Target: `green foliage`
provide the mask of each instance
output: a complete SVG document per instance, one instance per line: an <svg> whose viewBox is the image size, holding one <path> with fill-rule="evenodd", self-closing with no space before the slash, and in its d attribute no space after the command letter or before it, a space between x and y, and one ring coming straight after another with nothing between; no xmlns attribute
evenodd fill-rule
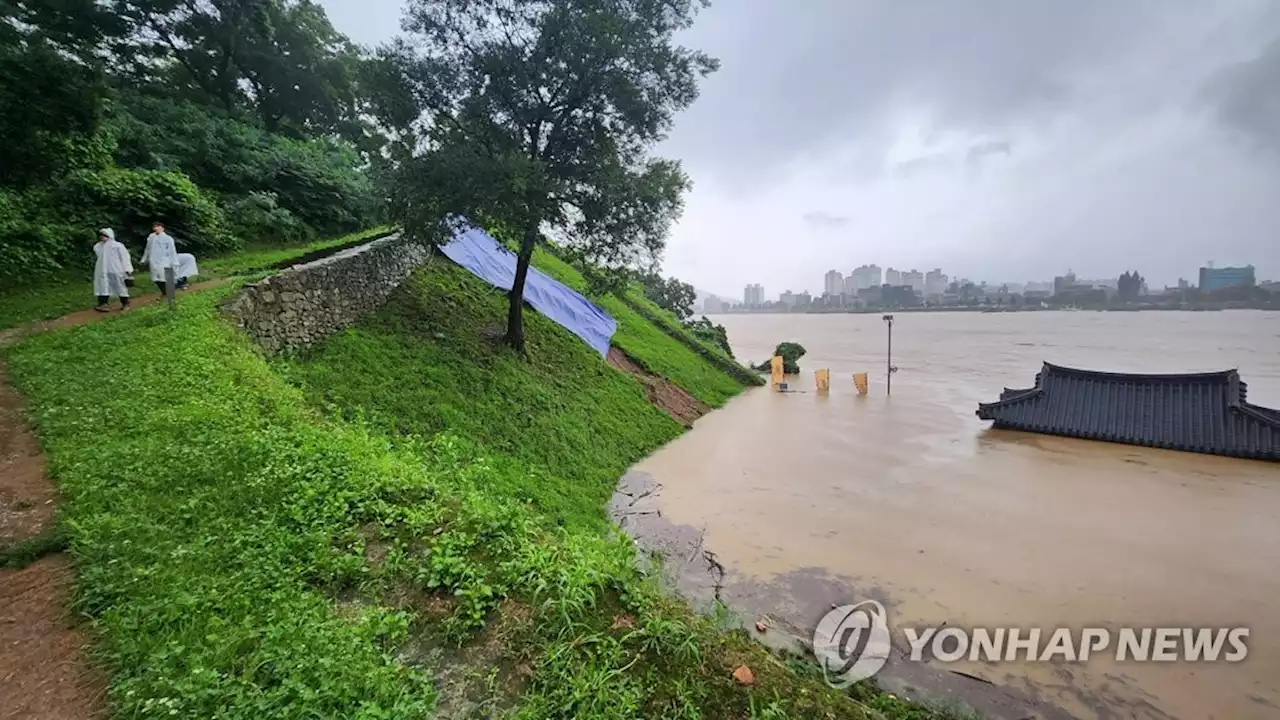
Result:
<svg viewBox="0 0 1280 720"><path fill-rule="evenodd" d="M51 525L39 533L23 540L11 543L0 542L0 568L21 568L50 554L65 550L67 545L67 539L65 531L57 525Z"/></svg>
<svg viewBox="0 0 1280 720"><path fill-rule="evenodd" d="M797 343L789 342L783 342L776 346L773 356L782 356L784 363L784 373L794 375L800 372L798 362L799 358L806 354L805 348ZM753 367L758 370L765 371L771 370L771 360L766 360Z"/></svg>
<svg viewBox="0 0 1280 720"><path fill-rule="evenodd" d="M686 341L681 341L633 309L626 301L611 293L596 295L590 293L585 278L576 269L548 252L543 251L536 254L536 266L543 272L572 288L588 295L619 323L613 342L646 369L667 378L684 389L696 398L714 407L718 407L742 391L743 383L728 374L690 347L698 342L685 334Z"/></svg>
<svg viewBox="0 0 1280 720"><path fill-rule="evenodd" d="M42 266L25 260L18 265L24 272L12 278L10 283L0 289L0 330L30 321L52 319L89 306L93 300L91 274L83 270L57 272L51 275L46 272L34 272ZM366 241L388 233L393 229L386 226L302 245L284 248L277 246L242 251L208 260L201 259L199 281L263 272L301 258ZM136 297L155 292L149 283L140 283L131 293ZM12 246L0 246L0 262L4 262L8 252L25 248L16 244ZM83 252L91 254L91 233L81 245ZM3 223L5 193L0 189L0 223ZM55 237L51 242L54 248L60 247L61 240ZM33 229L44 230L44 226L32 224Z"/></svg>
<svg viewBox="0 0 1280 720"><path fill-rule="evenodd" d="M357 98L364 60L346 38L333 30L322 8L309 0L268 0L251 3L185 3L172 0L67 0L54 3L8 0L0 30L0 280L12 281L30 273L86 267L90 256L83 250L98 228L111 225L127 243L139 244L153 216L165 217L181 247L204 256L238 247L239 241L295 243L368 226L381 216L383 203L369 172L383 144L362 112L368 102Z"/></svg>
<svg viewBox="0 0 1280 720"><path fill-rule="evenodd" d="M553 445L560 425L535 423L537 436L503 451L501 434L484 438L490 449L446 433L424 441L387 425L386 407L422 423L423 410L386 404L419 381L412 371L367 384L368 418L323 420L216 311L224 291L180 296L177 314L149 307L106 322L33 337L9 353L11 375L25 395L64 501L60 508L78 569L78 608L96 623L99 654L111 671L110 700L119 716L424 718L433 713L436 693L414 649L433 642L488 652L482 669L528 667L531 677L490 684L516 718L725 717L868 718L870 701L851 699L772 657L743 633L723 631L713 618L697 616L638 569L630 541L581 516L601 511L574 499L554 497L568 486L528 462L536 442ZM436 276L434 267L372 324L384 329L354 331L311 361L314 365L367 349L357 339L393 329L409 354L394 357L422 374L437 360L458 371L467 356L484 368L458 379L468 404L446 399L448 426L481 433L463 414L532 402L531 412L602 421L583 456L619 462L640 443L656 444L679 427L646 404L638 387L551 323L531 322L532 363L518 361L475 336L475 321L500 317L501 299L456 269ZM756 686L736 687L730 673L740 663L754 668ZM356 376L391 358L368 355L368 363L347 365ZM574 396L580 391L609 408L590 410ZM880 717L917 719L888 704ZM626 407L633 421L621 424L608 418ZM602 479L573 492L601 493ZM295 380L299 361L281 362ZM535 395L533 379L554 389ZM502 399L510 391L525 393L514 403ZM414 342L431 346L417 357ZM430 405L432 392L414 395Z"/></svg>
<svg viewBox="0 0 1280 720"><path fill-rule="evenodd" d="M29 187L64 169L63 142L93 136L98 126L107 89L101 59L94 53L103 38L117 29L111 16L98 4L89 0L69 0L53 3L36 0L8 0L0 6L4 19L0 24L0 186Z"/></svg>
<svg viewBox="0 0 1280 720"><path fill-rule="evenodd" d="M516 461L524 472L503 477L517 484L502 489L504 495L530 501L548 515L575 526L603 523L602 510L618 477L650 449L678 435L681 426L649 403L638 383L612 368L575 336L541 315L531 314L528 323L528 356L526 360L486 338L486 331L502 322L505 297L457 265L441 260L414 274L383 308L354 329L330 339L308 358L284 363L282 369L317 404L332 406L347 418L361 417L392 434L409 433L425 437L448 430Z"/></svg>
<svg viewBox="0 0 1280 720"><path fill-rule="evenodd" d="M673 277L664 279L654 271L640 275L640 282L646 297L663 309L671 313L682 322L686 321L692 315L694 303L696 299L696 291L692 285L684 283Z"/></svg>
<svg viewBox="0 0 1280 720"><path fill-rule="evenodd" d="M461 215L484 225L500 221L519 233L519 252L506 335L513 347L523 348L522 314L524 277L545 224L566 244L578 248L594 266L636 267L660 254L668 227L680 211L688 180L677 162L652 158L647 154L669 131L674 114L695 101L698 80L717 68L714 59L676 44L674 34L690 26L700 3L603 3L575 0L411 0L404 25L421 42L396 46L384 66L398 68L405 86L415 88L420 111L434 117L408 140L427 152L404 163L391 208L413 237L438 237L441 218Z"/></svg>
<svg viewBox="0 0 1280 720"><path fill-rule="evenodd" d="M241 241L226 230L226 221L220 208L183 174L176 172L127 170L112 168L94 172L78 171L70 175L59 190L59 202L78 209L79 227L113 227L122 242L140 249L155 220L163 220L183 250L199 254L217 253L238 247Z"/></svg>
<svg viewBox="0 0 1280 720"><path fill-rule="evenodd" d="M122 716L175 715L257 718L274 715L337 717L425 717L433 695L422 676L395 663L382 648L377 626L343 621L311 583L342 568L341 556L332 550L332 538L353 521L354 504L400 474L380 465L380 443L355 430L328 430L309 426L300 399L271 375L251 350L214 316L214 294L183 296L177 318L147 307L111 322L36 337L14 350L9 360L15 380L31 398L37 424L65 500L62 510L78 562L81 610L94 616L105 636L101 650L112 669L112 699ZM411 474L422 484L424 470Z"/></svg>
<svg viewBox="0 0 1280 720"><path fill-rule="evenodd" d="M301 139L270 133L238 119L214 113L193 103L131 93L113 115L111 123L120 139L117 158L122 165L158 169L182 168L198 184L222 195L238 234L255 243L272 241L294 242L313 235L346 232L368 224L377 205L371 181L360 171L361 159L350 145L327 139Z"/></svg>
<svg viewBox="0 0 1280 720"><path fill-rule="evenodd" d="M729 358L733 358L733 353L727 337L727 331L723 325L713 323L704 315L699 320L686 322L686 327L694 336L706 343L713 345L723 351Z"/></svg>
<svg viewBox="0 0 1280 720"><path fill-rule="evenodd" d="M282 206L276 193L255 191L226 203L227 215L232 218L239 234L244 237L249 237L258 243L283 246L302 244L312 239L314 235L313 229L287 208Z"/></svg>

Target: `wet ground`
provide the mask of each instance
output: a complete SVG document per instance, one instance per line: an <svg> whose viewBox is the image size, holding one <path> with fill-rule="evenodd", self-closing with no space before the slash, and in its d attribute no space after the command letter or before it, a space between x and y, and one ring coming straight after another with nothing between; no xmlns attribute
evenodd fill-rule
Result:
<svg viewBox="0 0 1280 720"><path fill-rule="evenodd" d="M1239 367L1253 403L1280 408L1280 313L1242 312L1205 313L899 314L895 320L893 395L885 397L885 326L878 315L722 315L739 359L762 361L778 341L798 341L809 350L791 394L756 388L696 422L694 429L635 467L623 482L614 509L644 546L662 546L686 590L701 600L717 593L748 615L770 615L782 630L804 639L831 604L876 598L888 605L891 624L1005 627L1250 627L1249 656L1243 663L1121 663L1097 654L1085 664L971 663L924 666L895 658L881 678L940 694L959 694L994 717L1175 718L1278 718L1280 705L1280 470L1278 465L988 429L973 413L978 402L994 400L1004 387L1028 387L1043 361L1101 370L1155 372L1207 371ZM833 373L830 395L814 393L813 370L826 367ZM871 393L858 397L850 376L859 370L871 373Z"/></svg>

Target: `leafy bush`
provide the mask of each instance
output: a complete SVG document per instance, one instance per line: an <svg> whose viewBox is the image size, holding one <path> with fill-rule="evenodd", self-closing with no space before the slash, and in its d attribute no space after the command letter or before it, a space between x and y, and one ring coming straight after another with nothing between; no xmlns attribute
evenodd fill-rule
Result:
<svg viewBox="0 0 1280 720"><path fill-rule="evenodd" d="M712 323L705 315L696 321L688 321L685 326L696 338L720 348L728 357L733 358L733 353L727 337L727 329L722 325Z"/></svg>
<svg viewBox="0 0 1280 720"><path fill-rule="evenodd" d="M225 251L241 246L240 239L229 233L222 210L186 176L177 172L127 170L118 168L111 168L95 172L79 171L71 174L59 189L58 201L61 206L75 208L74 215L91 231L103 226L114 227L118 239L128 243L136 237L138 246L149 233L151 225L157 219L162 220L184 249L198 254Z"/></svg>
<svg viewBox="0 0 1280 720"><path fill-rule="evenodd" d="M252 192L245 196L231 200L226 204L227 216L237 235L254 244L286 245L310 242L315 235L311 228L292 212L279 204L277 194L269 192Z"/></svg>
<svg viewBox="0 0 1280 720"><path fill-rule="evenodd" d="M351 144L326 138L301 139L268 132L239 118L216 113L194 104L132 94L123 99L109 122L120 139L116 161L124 166L161 170L181 170L202 188L219 194L227 207L244 202L263 209L263 198L251 199L258 194L272 194L274 204L309 226L308 233L324 235L350 231L370 225L378 203L372 183L362 170L362 160ZM251 233L245 239L259 241Z"/></svg>
<svg viewBox="0 0 1280 720"><path fill-rule="evenodd" d="M784 342L777 345L773 355L782 357L784 362L784 374L794 375L800 373L798 359L806 354L807 350L797 343L789 342ZM768 372L771 368L771 359L767 359L754 367L754 369Z"/></svg>
<svg viewBox="0 0 1280 720"><path fill-rule="evenodd" d="M40 223L32 211L30 195L0 189L0 278L11 280L27 273L38 275L59 269L70 255L73 232L65 226ZM93 240L93 231L86 229L82 234L80 247L86 251Z"/></svg>

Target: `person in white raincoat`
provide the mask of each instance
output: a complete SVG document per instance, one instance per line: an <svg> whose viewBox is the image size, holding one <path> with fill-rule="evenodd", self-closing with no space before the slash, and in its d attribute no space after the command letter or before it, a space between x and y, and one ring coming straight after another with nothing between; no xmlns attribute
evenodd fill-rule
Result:
<svg viewBox="0 0 1280 720"><path fill-rule="evenodd" d="M149 265L151 278L160 291L162 295L166 294L165 270L173 267L175 280L178 276L179 262L174 239L165 232L164 225L158 221L153 224L153 233L148 236L141 263Z"/></svg>
<svg viewBox="0 0 1280 720"><path fill-rule="evenodd" d="M179 265L177 273L177 289L182 290L187 288L190 278L198 275L198 269L194 255L189 253L181 253L177 255Z"/></svg>
<svg viewBox="0 0 1280 720"><path fill-rule="evenodd" d="M114 232L111 228L104 228L99 231L98 240L93 247L96 257L93 284L98 306L94 308L99 312L109 312L109 298L114 295L120 299L122 310L127 309L130 301L127 282L131 281L133 267L127 248L115 239Z"/></svg>

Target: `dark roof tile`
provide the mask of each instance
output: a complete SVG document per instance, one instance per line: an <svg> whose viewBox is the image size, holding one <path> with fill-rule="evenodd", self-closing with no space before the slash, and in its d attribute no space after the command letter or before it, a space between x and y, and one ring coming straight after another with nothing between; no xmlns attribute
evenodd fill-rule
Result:
<svg viewBox="0 0 1280 720"><path fill-rule="evenodd" d="M1032 388L1021 390L1005 388L997 402L979 404L978 418L994 421L994 427L1236 457L1280 460L1280 411L1247 404L1246 387L1236 370L1208 373L1163 375L1098 372L1064 367L1045 363Z"/></svg>

